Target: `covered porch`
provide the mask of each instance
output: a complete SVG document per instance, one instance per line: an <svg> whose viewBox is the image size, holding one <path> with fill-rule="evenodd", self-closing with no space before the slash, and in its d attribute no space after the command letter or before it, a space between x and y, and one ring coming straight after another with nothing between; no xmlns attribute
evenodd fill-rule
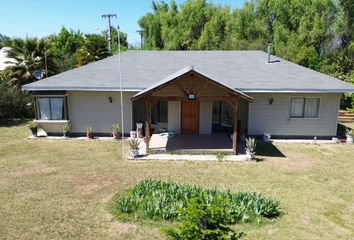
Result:
<svg viewBox="0 0 354 240"><path fill-rule="evenodd" d="M140 92L132 98L133 104L139 102L139 105L144 107L144 127L146 150L170 150L174 151L181 150L213 151L232 152L235 154L242 152L243 147L238 147L238 134L240 126L239 105L240 101L247 102L254 100L242 92L227 86L207 76L191 66L185 68L148 88ZM213 131L213 113L215 101L225 103L231 108L229 114L228 121L222 125L226 130L222 132ZM166 120L163 124L156 123L155 118L157 120L155 107L161 105L165 103L165 108L168 113L166 117L160 117Z"/></svg>
<svg viewBox="0 0 354 240"><path fill-rule="evenodd" d="M207 152L211 153L216 152L228 152L233 153L232 144L232 139L227 134L223 133L201 134L179 134L170 138L165 132L160 134L152 134L150 139L150 143L149 150L159 152L169 151L194 152L198 153ZM244 143L238 141L237 146L237 154L244 154Z"/></svg>

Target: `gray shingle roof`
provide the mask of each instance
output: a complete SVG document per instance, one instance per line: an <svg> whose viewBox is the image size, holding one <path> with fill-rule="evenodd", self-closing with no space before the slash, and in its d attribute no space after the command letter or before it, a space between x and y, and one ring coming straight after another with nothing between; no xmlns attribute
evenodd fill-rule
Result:
<svg viewBox="0 0 354 240"><path fill-rule="evenodd" d="M266 63L267 59L267 53L260 51L128 51L121 54L122 68L122 86L125 91L140 91L154 84L184 68L192 65L212 79L238 90L248 92L339 92L354 92L354 85L349 84L324 74L305 68L301 66L284 60L275 56L271 56L271 60L278 60L281 62L271 63ZM118 56L117 55L105 59L23 86L23 89L28 91L39 90L85 90L102 91L119 90Z"/></svg>

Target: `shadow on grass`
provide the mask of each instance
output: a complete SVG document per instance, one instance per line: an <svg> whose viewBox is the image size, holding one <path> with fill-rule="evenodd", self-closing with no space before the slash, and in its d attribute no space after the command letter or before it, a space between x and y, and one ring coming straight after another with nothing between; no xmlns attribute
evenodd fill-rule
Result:
<svg viewBox="0 0 354 240"><path fill-rule="evenodd" d="M262 161L265 160L260 157L264 156L271 157L287 157L277 148L272 143L268 143L260 142L262 143L257 143L257 145L256 152L258 157L257 161Z"/></svg>
<svg viewBox="0 0 354 240"><path fill-rule="evenodd" d="M29 119L10 119L6 120L0 120L0 127L10 127L17 126L21 125L26 124L30 121L32 120Z"/></svg>

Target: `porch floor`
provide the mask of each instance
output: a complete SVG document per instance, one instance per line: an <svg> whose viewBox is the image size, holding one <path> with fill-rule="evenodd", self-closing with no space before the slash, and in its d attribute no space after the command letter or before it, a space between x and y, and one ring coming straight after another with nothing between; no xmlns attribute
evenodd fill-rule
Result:
<svg viewBox="0 0 354 240"><path fill-rule="evenodd" d="M181 134L177 135L172 138L168 138L167 134L161 133L163 134L152 134L150 141L150 150L163 151L198 151L202 152L206 151L217 152L232 152L232 142L226 133L200 134ZM237 149L237 154L244 154L244 143L238 142Z"/></svg>

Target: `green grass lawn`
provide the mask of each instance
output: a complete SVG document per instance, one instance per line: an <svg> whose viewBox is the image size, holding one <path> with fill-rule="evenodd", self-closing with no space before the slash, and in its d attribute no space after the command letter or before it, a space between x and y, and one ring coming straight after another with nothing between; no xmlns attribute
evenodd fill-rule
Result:
<svg viewBox="0 0 354 240"><path fill-rule="evenodd" d="M115 193L121 193L137 184L141 180L149 178L175 181L223 190L229 189L233 191L255 191L279 200L284 214L276 219L260 223L237 224L236 228L246 233L245 239L354 239L354 145L294 145L278 144L274 147L286 157L269 157L261 157L262 161L255 163L203 162L187 162L127 161L120 158L121 146L119 142L107 141L81 141L25 140L29 133L25 125L18 122L0 126L0 239L160 239L164 237L160 232L160 227L172 225L168 222L158 221L119 222L109 213L108 206Z"/></svg>

